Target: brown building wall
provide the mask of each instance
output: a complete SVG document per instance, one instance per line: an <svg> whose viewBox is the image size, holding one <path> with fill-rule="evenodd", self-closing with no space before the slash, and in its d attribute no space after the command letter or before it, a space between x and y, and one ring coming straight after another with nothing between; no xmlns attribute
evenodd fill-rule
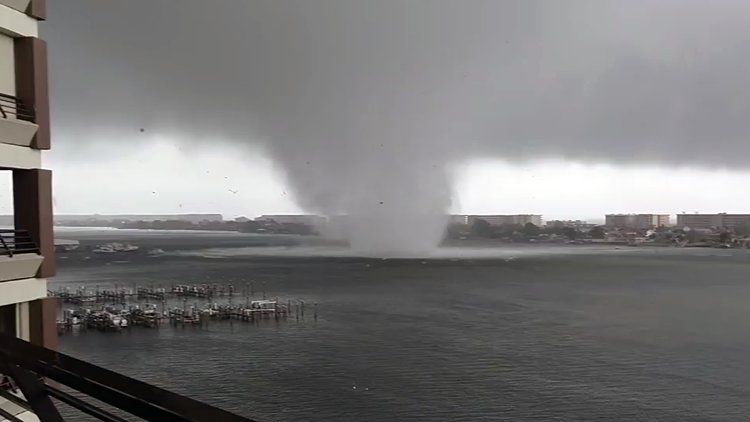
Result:
<svg viewBox="0 0 750 422"><path fill-rule="evenodd" d="M48 78L47 45L45 41L34 37L14 38L14 50L16 85L16 96L35 116L34 121L39 127L30 147L47 151L51 146L51 135Z"/></svg>
<svg viewBox="0 0 750 422"><path fill-rule="evenodd" d="M39 169L23 170L14 169L13 176L14 224L17 229L27 230L34 241L41 249L42 254L45 258L37 276L45 278L54 276L56 272L54 243L52 193L52 174L50 170Z"/></svg>
<svg viewBox="0 0 750 422"><path fill-rule="evenodd" d="M31 301L29 308L29 318L30 342L37 345L45 347L56 351L58 342L57 323L56 325L57 315L57 307L55 298L50 297Z"/></svg>
<svg viewBox="0 0 750 422"><path fill-rule="evenodd" d="M40 278L48 278L55 275L55 259L54 248L52 190L52 174L49 170L11 168L13 181L14 225L16 229L27 230L45 258L36 276ZM29 147L39 150L47 150L51 148L51 134L48 77L48 61L47 42L35 37L13 38L13 63L15 78L15 95L26 109L31 112L33 121L39 127ZM0 332L16 335L19 314L24 324L28 322L28 334L31 342L52 349L57 349L56 303L54 298L42 298L23 304L10 304L0 307ZM25 10L18 10L38 20L45 20L47 12L47 0L31 0ZM0 0L0 4L8 3Z"/></svg>
<svg viewBox="0 0 750 422"><path fill-rule="evenodd" d="M28 15L37 19L38 20L42 21L46 20L47 14L47 0L31 0L25 12Z"/></svg>

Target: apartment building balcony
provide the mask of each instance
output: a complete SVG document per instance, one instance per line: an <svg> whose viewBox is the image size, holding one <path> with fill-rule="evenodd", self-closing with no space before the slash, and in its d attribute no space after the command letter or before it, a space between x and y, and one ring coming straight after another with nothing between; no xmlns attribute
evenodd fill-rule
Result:
<svg viewBox="0 0 750 422"><path fill-rule="evenodd" d="M2 93L0 93L0 143L12 145L29 147L38 129L33 111L26 107L21 100L14 96Z"/></svg>
<svg viewBox="0 0 750 422"><path fill-rule="evenodd" d="M41 254L40 250L26 230L0 230L0 282L4 282L23 279L34 278L42 264L44 258Z"/></svg>

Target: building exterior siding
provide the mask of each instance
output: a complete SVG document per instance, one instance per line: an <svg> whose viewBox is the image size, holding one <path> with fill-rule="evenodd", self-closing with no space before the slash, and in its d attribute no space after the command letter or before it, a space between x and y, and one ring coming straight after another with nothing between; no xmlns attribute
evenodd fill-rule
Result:
<svg viewBox="0 0 750 422"><path fill-rule="evenodd" d="M0 244L0 331L54 350L57 344L56 319L56 306L53 298L47 298L47 279L55 275L52 191L52 172L42 167L43 152L51 148L51 137L48 84L47 43L38 37L38 21L46 19L46 0L0 0L0 171L12 173L13 203L13 230L6 230L0 234L16 243L22 236L33 246L29 249L20 249L12 243Z"/></svg>

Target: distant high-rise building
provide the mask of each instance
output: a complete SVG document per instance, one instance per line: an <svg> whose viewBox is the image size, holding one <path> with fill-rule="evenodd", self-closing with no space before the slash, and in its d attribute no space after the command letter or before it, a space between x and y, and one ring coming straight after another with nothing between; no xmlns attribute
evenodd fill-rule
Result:
<svg viewBox="0 0 750 422"><path fill-rule="evenodd" d="M711 214L684 214L677 214L677 223L678 227L689 227L694 229L699 228L726 228L733 229L736 225L741 224L750 225L750 214L729 214L725 213Z"/></svg>
<svg viewBox="0 0 750 422"><path fill-rule="evenodd" d="M609 227L618 228L634 228L636 223L636 214L607 214L605 217L605 226Z"/></svg>
<svg viewBox="0 0 750 422"><path fill-rule="evenodd" d="M634 227L638 229L648 229L652 228L665 227L670 225L670 214L637 214Z"/></svg>
<svg viewBox="0 0 750 422"><path fill-rule="evenodd" d="M551 220L545 222L546 227L563 228L574 228L580 230L589 230L594 227L596 227L596 224L585 222L587 221L575 220Z"/></svg>
<svg viewBox="0 0 750 422"><path fill-rule="evenodd" d="M721 227L732 229L736 226L741 224L746 225L750 225L750 214L728 214L724 213L719 215L721 216Z"/></svg>
<svg viewBox="0 0 750 422"><path fill-rule="evenodd" d="M531 223L538 226L542 226L542 215L526 214L520 214L516 215L471 215L467 216L467 224L473 225L478 218L488 222L490 225L497 226L509 224L526 225L524 224Z"/></svg>
<svg viewBox="0 0 750 422"><path fill-rule="evenodd" d="M449 219L449 223L452 224L468 224L469 219L469 215L451 215Z"/></svg>
<svg viewBox="0 0 750 422"><path fill-rule="evenodd" d="M605 226L609 227L639 229L647 229L670 225L670 214L609 214L605 216Z"/></svg>

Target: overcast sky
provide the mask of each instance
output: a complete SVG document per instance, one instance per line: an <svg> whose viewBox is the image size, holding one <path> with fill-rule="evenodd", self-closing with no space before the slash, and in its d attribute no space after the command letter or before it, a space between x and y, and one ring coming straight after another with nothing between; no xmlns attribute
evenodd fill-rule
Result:
<svg viewBox="0 0 750 422"><path fill-rule="evenodd" d="M222 212L228 217L278 212L362 210L379 203L402 209L445 209L465 213L540 213L551 218L592 218L610 212L750 211L750 200L741 195L750 178L746 171L750 128L750 30L743 17L750 13L750 3L739 0L594 1L410 0L179 0L111 2L73 0L50 3L49 20L42 33L49 41L54 144L46 162L55 172L55 200L58 213L123 212ZM0 180L0 213L9 206L7 180Z"/></svg>
<svg viewBox="0 0 750 422"><path fill-rule="evenodd" d="M680 212L749 212L750 200L745 193L750 185L750 173L739 170L708 171L692 169L650 168L636 167L626 168L609 165L588 165L550 161L513 165L503 161L480 160L471 163L458 171L454 212L487 214L498 213L542 213L547 218L574 219L602 219L605 213L628 212L654 212L674 214ZM244 215L254 216L266 213L291 213L304 212L293 202L291 191L286 188L278 170L269 159L261 157L251 160L236 160L229 154L191 156L165 141L146 153L135 153L127 160L81 166L55 162L55 200L58 213L170 213L191 212L222 213L228 218ZM0 179L0 214L11 212L9 176ZM131 161L137 163L139 170L134 170Z"/></svg>

